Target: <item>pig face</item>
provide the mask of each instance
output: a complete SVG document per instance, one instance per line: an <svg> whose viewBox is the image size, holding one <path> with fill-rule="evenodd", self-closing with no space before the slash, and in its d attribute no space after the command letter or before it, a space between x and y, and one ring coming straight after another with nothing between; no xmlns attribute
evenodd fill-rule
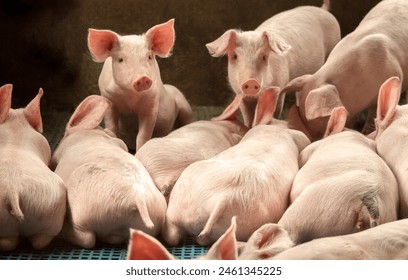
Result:
<svg viewBox="0 0 408 280"><path fill-rule="evenodd" d="M160 72L155 56L168 57L175 41L174 18L166 23L154 26L142 35L135 35L121 36L114 32L109 30L101 30L89 29L88 40L88 47L96 62L102 62L109 58L112 64L112 72L113 78L117 85L123 89L133 92L143 92L151 90L161 84Z"/></svg>
<svg viewBox="0 0 408 280"><path fill-rule="evenodd" d="M216 57L222 56L228 54L228 74L230 85L236 94L246 95L246 97L255 96L266 88L275 85L281 85L277 77L281 75L280 71L283 71L281 60L291 47L281 38L268 32L250 31L243 32L236 30L228 30L218 39L206 45L211 54Z"/></svg>

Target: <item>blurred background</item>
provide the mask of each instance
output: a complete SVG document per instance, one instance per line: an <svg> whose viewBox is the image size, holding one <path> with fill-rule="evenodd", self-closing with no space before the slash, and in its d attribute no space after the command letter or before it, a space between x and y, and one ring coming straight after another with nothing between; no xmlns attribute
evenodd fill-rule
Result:
<svg viewBox="0 0 408 280"><path fill-rule="evenodd" d="M235 28L246 30L252 30L265 20L277 13L301 5L321 6L323 0L253 0L249 1L229 0L220 1L216 0L196 1L174 0L36 0L0 0L0 32L1 36L0 51L0 85L11 82L14 86L13 95L13 108L25 106L36 94L40 86L46 91L42 101L42 111L72 111L88 94L99 94L97 80L103 64L93 62L87 47L87 31L89 27L101 29L111 29L122 35L143 33L156 24L175 18L176 41L171 58L158 59L163 81L176 86L182 91L193 106L226 106L233 96L227 81L227 58L212 58L204 45L218 38L226 29ZM343 36L354 30L364 15L380 0L332 0L332 12L339 21Z"/></svg>

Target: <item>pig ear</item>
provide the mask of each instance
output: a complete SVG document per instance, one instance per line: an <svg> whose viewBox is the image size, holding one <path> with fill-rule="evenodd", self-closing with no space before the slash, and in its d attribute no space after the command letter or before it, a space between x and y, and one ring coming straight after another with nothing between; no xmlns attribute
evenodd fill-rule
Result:
<svg viewBox="0 0 408 280"><path fill-rule="evenodd" d="M41 114L40 109L40 104L41 98L43 95L43 90L44 89L40 88L37 95L24 109L24 114L30 125L36 130L41 133L43 133L43 126Z"/></svg>
<svg viewBox="0 0 408 280"><path fill-rule="evenodd" d="M102 121L104 116L107 109L111 107L111 102L107 98L97 95L90 95L84 99L76 109L69 121L66 128L66 131L69 132L76 128L85 129L94 129L99 126Z"/></svg>
<svg viewBox="0 0 408 280"><path fill-rule="evenodd" d="M237 260L237 248L235 232L236 232L236 217L234 216L231 221L231 225L227 230L211 247L205 257L206 259L215 260Z"/></svg>
<svg viewBox="0 0 408 280"><path fill-rule="evenodd" d="M1 124L7 119L11 106L11 100L13 85L11 84L7 84L0 87L0 124Z"/></svg>
<svg viewBox="0 0 408 280"><path fill-rule="evenodd" d="M281 37L271 33L267 31L264 31L262 35L263 40L265 45L266 43L270 48L273 52L274 52L279 55L285 55L292 47L284 41Z"/></svg>
<svg viewBox="0 0 408 280"><path fill-rule="evenodd" d="M328 122L324 136L325 137L338 133L344 130L347 119L347 110L343 107L337 107L332 110L331 115Z"/></svg>
<svg viewBox="0 0 408 280"><path fill-rule="evenodd" d="M280 89L277 87L271 87L266 89L263 93L259 95L258 102L255 111L254 120L252 126L253 127L255 126L269 123L273 119L275 110L276 110Z"/></svg>
<svg viewBox="0 0 408 280"><path fill-rule="evenodd" d="M241 104L242 100L244 96L242 95L236 95L234 99L228 107L224 110L222 114L216 117L214 117L211 119L212 121L229 120L235 120L237 117L238 111Z"/></svg>
<svg viewBox="0 0 408 280"><path fill-rule="evenodd" d="M98 30L89 28L88 31L88 47L93 57L94 61L98 62L102 62L106 60L106 58L110 56L112 50L119 40L119 35L112 31L108 30Z"/></svg>
<svg viewBox="0 0 408 280"><path fill-rule="evenodd" d="M237 30L232 30L232 29L227 31L217 39L214 41L210 43L206 44L206 46L210 54L215 57L220 57L235 50L237 37Z"/></svg>
<svg viewBox="0 0 408 280"><path fill-rule="evenodd" d="M169 260L175 259L160 242L153 237L141 231L137 230L131 229L127 255L126 260Z"/></svg>
<svg viewBox="0 0 408 280"><path fill-rule="evenodd" d="M397 77L391 77L381 85L379 92L377 110L377 115L376 122L379 127L383 129L387 127L394 116L396 108L398 104L400 96L401 88L401 80Z"/></svg>
<svg viewBox="0 0 408 280"><path fill-rule="evenodd" d="M310 120L320 117L330 116L332 111L334 108L343 106L341 101L336 87L328 84L313 90L309 92L306 98L305 103L305 114L307 119Z"/></svg>
<svg viewBox="0 0 408 280"><path fill-rule="evenodd" d="M146 36L148 40L150 48L154 53L160 57L168 57L174 45L175 41L174 19L172 19L167 22L162 24L156 25L148 30L146 33Z"/></svg>
<svg viewBox="0 0 408 280"><path fill-rule="evenodd" d="M279 253L288 249L294 246L294 244L286 230L285 230L280 226L276 224L270 224L270 223L262 226L254 232L248 240L241 253L240 259L248 259L246 260L255 259L259 260L271 258Z"/></svg>

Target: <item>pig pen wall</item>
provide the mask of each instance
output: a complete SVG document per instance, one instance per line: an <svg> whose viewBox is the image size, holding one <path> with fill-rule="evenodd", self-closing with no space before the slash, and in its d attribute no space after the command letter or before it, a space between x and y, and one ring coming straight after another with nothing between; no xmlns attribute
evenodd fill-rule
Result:
<svg viewBox="0 0 408 280"><path fill-rule="evenodd" d="M249 1L229 0L220 1L216 0L197 1L179 0L117 0L0 0L0 32L1 36L0 51L0 85L10 83L14 84L12 104L13 108L24 107L36 94L40 86L46 91L41 103L45 135L54 150L63 134L65 125L74 108L89 94L99 94L97 82L102 65L92 61L86 42L88 28L111 29L121 34L140 34L155 25L175 17L176 40L172 56L166 59L158 59L163 81L177 86L185 95L193 107L196 119L210 118L215 112L208 108L226 106L233 96L227 81L227 58L212 58L208 53L205 44L217 38L226 30L232 28L251 30L276 13L301 5L310 5L321 6L323 0L253 0ZM380 0L332 0L332 12L340 23L343 36L354 30L364 15ZM31 255L30 248L24 248L15 253L20 257L25 253ZM124 257L125 247L119 249L119 258ZM45 257L55 256L48 252L44 252ZM75 252L68 249L67 254ZM93 255L100 251L91 251ZM63 249L58 249L59 255Z"/></svg>

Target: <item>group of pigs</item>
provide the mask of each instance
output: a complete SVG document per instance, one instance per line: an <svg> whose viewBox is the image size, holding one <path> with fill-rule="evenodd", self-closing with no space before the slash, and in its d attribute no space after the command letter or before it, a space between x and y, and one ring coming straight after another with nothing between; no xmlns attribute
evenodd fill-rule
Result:
<svg viewBox="0 0 408 280"><path fill-rule="evenodd" d="M121 36L110 30L88 29L88 47L95 61L104 62L99 81L100 95L89 95L78 106L68 121L64 135L53 155L46 138L42 136L40 105L42 90L25 108L11 109L12 85L0 87L0 250L14 250L22 237L29 239L33 247L39 249L46 246L57 236L84 248L93 248L97 240L112 244L129 243L128 259L174 259L155 236L160 236L167 245L175 246L186 236L194 236L197 243L211 247L204 258L213 259L331 259L375 259L408 258L408 149L404 139L408 139L408 105L398 105L400 93L407 90L408 62L408 3L403 0L383 0L367 14L355 31L341 39L339 24L329 10L330 2L325 0L322 7L303 6L277 14L252 31L229 30L206 46L213 56L228 55L228 79L236 96L222 114L210 120L193 120L192 108L184 96L175 86L163 84L155 57L169 57L175 41L174 20L154 26L142 35ZM281 118L286 93L296 93L296 103L289 110L286 121ZM361 112L368 112L362 133L352 129ZM243 123L236 118L242 112ZM127 150L135 150L135 156Z"/></svg>

